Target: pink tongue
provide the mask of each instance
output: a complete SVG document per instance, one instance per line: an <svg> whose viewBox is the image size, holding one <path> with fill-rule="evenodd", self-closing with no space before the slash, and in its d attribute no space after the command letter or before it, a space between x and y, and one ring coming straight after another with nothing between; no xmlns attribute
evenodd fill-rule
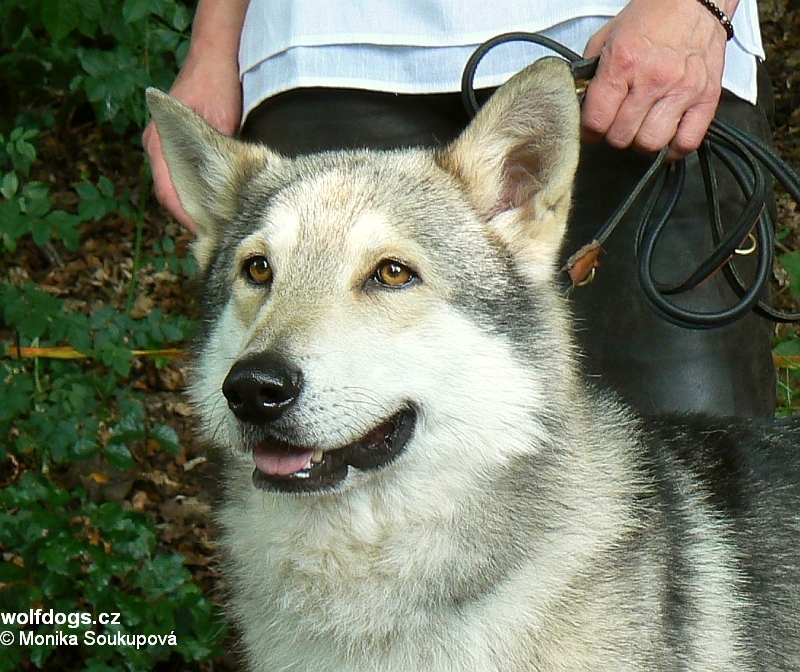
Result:
<svg viewBox="0 0 800 672"><path fill-rule="evenodd" d="M314 451L311 450L299 452L271 451L262 446L258 445L254 448L253 455L256 467L259 471L267 475L284 477L289 476L303 470L312 458Z"/></svg>

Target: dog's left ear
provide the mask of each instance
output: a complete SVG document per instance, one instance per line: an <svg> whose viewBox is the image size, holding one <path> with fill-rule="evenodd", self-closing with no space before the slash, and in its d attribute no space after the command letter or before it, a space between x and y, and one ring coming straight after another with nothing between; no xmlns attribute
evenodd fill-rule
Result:
<svg viewBox="0 0 800 672"><path fill-rule="evenodd" d="M579 106L572 74L567 62L557 58L544 58L514 76L494 94L459 138L438 157L440 165L456 175L465 186L474 207L534 278L550 278L566 227L579 151Z"/></svg>

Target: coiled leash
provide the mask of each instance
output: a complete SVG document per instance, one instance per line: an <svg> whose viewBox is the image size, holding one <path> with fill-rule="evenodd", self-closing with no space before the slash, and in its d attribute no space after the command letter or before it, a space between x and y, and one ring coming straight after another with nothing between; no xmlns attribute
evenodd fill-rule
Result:
<svg viewBox="0 0 800 672"><path fill-rule="evenodd" d="M800 204L800 177L766 145L733 125L714 119L697 154L703 178L714 250L690 273L678 283L664 284L653 278L652 262L657 243L680 196L686 172L685 160L667 163L665 159L667 150L662 150L628 196L600 228L591 241L570 256L562 270L570 276L568 292L590 282L599 265L598 259L602 246L637 200L646 194L635 242L639 281L649 303L667 321L686 328L705 329L730 324L752 310L776 322L800 322L800 312L781 312L763 301L773 268L775 239L775 223L765 204L772 185L765 177L766 170L796 202ZM487 53L496 46L510 42L529 42L548 48L569 62L576 82L576 91L581 95L596 71L599 58L585 59L560 43L538 33L512 32L496 36L478 47L466 64L462 78L461 98L468 113L473 116L480 107L475 94L474 79L478 65ZM738 299L733 306L714 312L693 311L675 305L669 298L696 288L720 269ZM716 157L733 176L746 199L746 203L727 233L723 230L717 187L717 178L711 157ZM749 283L745 282L730 262L735 255L755 253L757 259L755 276Z"/></svg>

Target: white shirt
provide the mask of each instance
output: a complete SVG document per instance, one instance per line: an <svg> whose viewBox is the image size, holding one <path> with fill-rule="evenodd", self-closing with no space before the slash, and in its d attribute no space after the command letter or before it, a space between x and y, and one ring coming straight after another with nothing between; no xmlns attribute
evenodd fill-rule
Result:
<svg viewBox="0 0 800 672"><path fill-rule="evenodd" d="M481 43L502 33L514 31L542 32L581 54L588 39L626 4L628 0L560 0L539 4L535 0L492 2L484 0L396 0L384 3L367 0L251 0L244 24L239 53L245 115L265 99L282 91L303 87L353 88L400 93L435 93L459 91L462 72L468 58ZM756 58L764 59L756 0L741 0L733 20L735 36L728 44L722 86L750 103L756 100ZM516 43L497 47L484 58L475 77L475 88L496 87L533 60L550 53L534 45Z"/></svg>

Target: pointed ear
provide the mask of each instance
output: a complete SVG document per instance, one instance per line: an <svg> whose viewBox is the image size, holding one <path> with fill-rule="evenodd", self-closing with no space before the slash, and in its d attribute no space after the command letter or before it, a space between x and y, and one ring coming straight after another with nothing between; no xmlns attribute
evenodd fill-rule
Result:
<svg viewBox="0 0 800 672"><path fill-rule="evenodd" d="M166 163L182 206L196 224L198 238L195 244L194 252L201 267L205 265L216 241L225 226L236 214L242 190L248 180L271 164L278 165L284 158L263 146L246 143L224 135L212 127L195 112L168 94L149 87L146 92L147 103L158 130Z"/></svg>
<svg viewBox="0 0 800 672"><path fill-rule="evenodd" d="M560 58L545 58L536 62L513 77L494 94L463 133L439 158L440 165L455 174L465 186L474 207L521 262L524 269L534 278L550 278L566 227L579 151L579 107L573 76L567 63Z"/></svg>

